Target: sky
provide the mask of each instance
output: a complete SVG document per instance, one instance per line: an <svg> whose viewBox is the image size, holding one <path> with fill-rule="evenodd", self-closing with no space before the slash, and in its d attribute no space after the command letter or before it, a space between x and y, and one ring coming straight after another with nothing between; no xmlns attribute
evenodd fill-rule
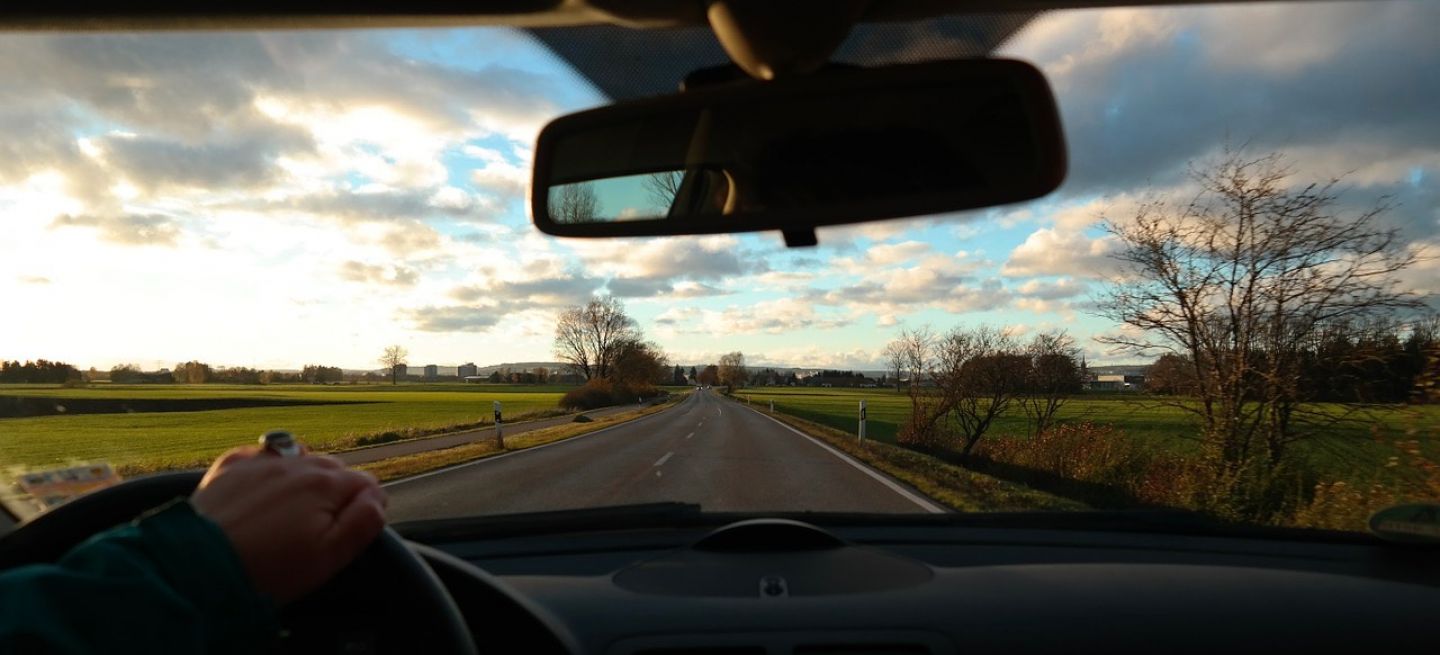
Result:
<svg viewBox="0 0 1440 655"><path fill-rule="evenodd" d="M1118 328L1093 313L1095 295L1114 273L1114 241L1097 225L1150 197L1182 197L1194 191L1187 170L1217 157L1227 145L1285 153L1298 183L1344 175L1345 202L1360 207L1386 196L1398 206L1385 217L1425 259L1401 279L1416 292L1440 292L1440 52L1440 3L1390 1L1098 10L1051 13L1028 25L1000 53L1039 65L1056 90L1070 154L1070 175L1057 193L1029 203L974 212L822 229L818 248L786 249L777 234L613 240L558 240L533 230L524 207L534 136L548 119L608 101L524 33L501 29L170 34L0 34L0 359L48 358L101 369L128 362L152 369L194 359L222 366L296 368L311 363L371 369L387 344L407 347L412 365L549 361L556 312L599 295L615 295L676 363L703 363L740 349L752 365L880 369L880 351L903 327L1000 325L1021 335L1061 327L1076 337L1092 363L1134 361L1092 340Z"/></svg>

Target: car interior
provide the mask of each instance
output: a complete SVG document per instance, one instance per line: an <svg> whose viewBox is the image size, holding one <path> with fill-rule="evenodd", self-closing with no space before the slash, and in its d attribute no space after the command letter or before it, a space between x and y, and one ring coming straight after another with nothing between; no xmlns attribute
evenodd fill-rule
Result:
<svg viewBox="0 0 1440 655"><path fill-rule="evenodd" d="M364 556L320 592L284 610L283 651L308 653L503 652L633 655L768 655L1113 652L1436 652L1433 624L1440 606L1440 552L1433 543L1403 543L1358 533L1220 524L1161 510L904 514L713 512L683 502L393 523ZM523 29L586 77L612 104L556 119L539 134L528 198L535 228L552 236L594 239L779 231L792 249L816 244L816 227L968 210L1039 198L1052 191L1071 173L1064 131L1045 75L1027 63L989 55L1043 12L1080 8L1181 3L1067 0L868 0L769 2L762 0L560 0L226 3L209 7L159 0L99 9L58 0L0 12L0 29L90 31L500 25ZM86 538L196 487L199 472L140 477L0 529L0 568L53 560ZM566 186L658 172L677 172L677 199L664 217L599 216L566 208ZM965 36L930 40L912 59L876 59L860 45L918 26Z"/></svg>

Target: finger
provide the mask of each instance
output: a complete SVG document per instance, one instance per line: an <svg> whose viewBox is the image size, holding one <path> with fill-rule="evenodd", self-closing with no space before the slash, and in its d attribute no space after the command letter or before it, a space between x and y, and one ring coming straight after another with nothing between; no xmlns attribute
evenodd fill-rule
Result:
<svg viewBox="0 0 1440 655"><path fill-rule="evenodd" d="M334 563L339 566L343 566L351 561L366 547L373 541L385 525L384 502L384 494L377 487L355 495L347 505L336 515L335 520L323 538L323 542Z"/></svg>
<svg viewBox="0 0 1440 655"><path fill-rule="evenodd" d="M378 484L373 475L358 471L344 469L342 470L325 470L325 474L331 479L332 483L326 487L326 496L337 514L347 506L355 496L378 489Z"/></svg>
<svg viewBox="0 0 1440 655"><path fill-rule="evenodd" d="M243 446L234 448L224 453L212 464L212 468L223 468L256 457L259 453L260 448L253 446Z"/></svg>
<svg viewBox="0 0 1440 655"><path fill-rule="evenodd" d="M255 458L258 450L255 446L245 446L229 450L217 458L206 471L200 484L202 488L207 485L217 477L227 470Z"/></svg>

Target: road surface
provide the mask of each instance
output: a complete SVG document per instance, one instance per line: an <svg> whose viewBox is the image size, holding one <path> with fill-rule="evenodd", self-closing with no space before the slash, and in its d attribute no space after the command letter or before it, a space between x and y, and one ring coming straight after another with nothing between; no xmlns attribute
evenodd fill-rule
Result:
<svg viewBox="0 0 1440 655"><path fill-rule="evenodd" d="M585 436L388 483L390 520L401 521L483 514L513 513L671 501L698 503L704 511L935 512L941 508L919 494L760 413L705 391L698 391L671 409Z"/></svg>
<svg viewBox="0 0 1440 655"><path fill-rule="evenodd" d="M333 453L331 455L352 466L388 458L453 447L477 441L495 439L494 426L465 431L409 440ZM534 430L572 423L575 417L571 415L561 416L503 424L505 436L515 436ZM582 413L593 419L647 407L649 402L594 410Z"/></svg>

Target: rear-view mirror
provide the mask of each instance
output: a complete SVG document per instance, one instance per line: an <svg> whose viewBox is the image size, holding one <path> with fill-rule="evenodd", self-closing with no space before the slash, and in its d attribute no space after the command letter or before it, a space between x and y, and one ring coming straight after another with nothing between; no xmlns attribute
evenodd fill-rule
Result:
<svg viewBox="0 0 1440 655"><path fill-rule="evenodd" d="M550 235L589 237L719 233L777 229L801 233L818 226L949 212L1028 200L1053 192L1065 176L1066 156L1055 101L1042 73L1027 63L1000 59L975 59L892 66L872 69L837 69L771 82L732 82L661 97L623 103L560 117L538 135L530 206L536 226Z"/></svg>

